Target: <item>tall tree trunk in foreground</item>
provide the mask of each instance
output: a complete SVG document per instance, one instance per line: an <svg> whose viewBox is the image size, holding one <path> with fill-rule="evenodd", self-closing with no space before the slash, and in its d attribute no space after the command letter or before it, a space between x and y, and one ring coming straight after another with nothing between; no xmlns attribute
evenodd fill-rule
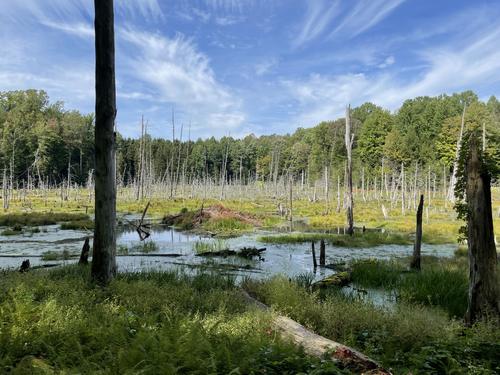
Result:
<svg viewBox="0 0 500 375"><path fill-rule="evenodd" d="M348 228L348 234L352 235L354 231L353 226L353 208L352 175L352 153L353 135L351 136L350 106L350 105L346 108L345 129L345 142L347 153L347 171L346 175L347 181L346 180L347 195L346 210L347 214Z"/></svg>
<svg viewBox="0 0 500 375"><path fill-rule="evenodd" d="M93 247L92 278L99 283L105 285L111 280L116 271L116 262L115 258L116 246L115 226L116 204L115 157L114 159L115 143L114 123L116 112L115 71L114 23L113 0L94 0L95 15L96 89L95 151L95 223Z"/></svg>
<svg viewBox="0 0 500 375"><path fill-rule="evenodd" d="M466 169L467 174L466 191L466 197L468 213L467 227L468 231L469 277L469 288L468 307L465 319L467 324L472 324L481 318L491 314L496 317L500 316L500 295L497 276L497 257L494 239L491 198L490 177L487 171L483 167L479 155L478 140L472 135Z"/></svg>
<svg viewBox="0 0 500 375"><path fill-rule="evenodd" d="M415 241L414 245L413 256L410 267L413 269L420 270L421 268L421 253L422 231L422 218L424 201L424 197L423 193L420 197L420 199L417 211L416 220L416 230Z"/></svg>

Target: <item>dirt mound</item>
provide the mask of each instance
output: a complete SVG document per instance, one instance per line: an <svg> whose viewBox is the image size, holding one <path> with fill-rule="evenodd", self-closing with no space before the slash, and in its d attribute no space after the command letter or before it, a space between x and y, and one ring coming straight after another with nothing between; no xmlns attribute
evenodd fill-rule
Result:
<svg viewBox="0 0 500 375"><path fill-rule="evenodd" d="M203 206L200 210L188 211L184 209L178 214L165 216L162 220L162 223L167 225L174 226L187 230L196 228L205 222L210 221L214 221L228 219L236 220L246 224L249 224L255 226L260 226L261 222L255 216L230 209L219 204L204 208Z"/></svg>
<svg viewBox="0 0 500 375"><path fill-rule="evenodd" d="M250 224L254 226L261 226L261 221L254 216L249 214L240 212L227 208L220 204L218 204L209 207L203 210L204 214L208 215L210 219L216 220L225 219L235 219L240 221L244 223Z"/></svg>

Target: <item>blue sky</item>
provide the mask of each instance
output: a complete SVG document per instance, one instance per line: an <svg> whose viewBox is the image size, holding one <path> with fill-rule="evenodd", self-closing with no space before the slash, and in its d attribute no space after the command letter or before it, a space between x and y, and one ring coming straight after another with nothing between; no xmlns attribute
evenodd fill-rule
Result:
<svg viewBox="0 0 500 375"><path fill-rule="evenodd" d="M500 94L500 2L496 0L128 0L115 0L118 130L126 136L138 136L141 114L148 120L149 132L156 136L170 137L171 112L174 107L177 125L191 126L191 138L213 136L282 133L292 132L298 127L310 127L321 121L341 117L348 102L355 106L368 100L395 111L406 98L472 89L483 99ZM91 113L94 106L93 0L0 0L0 91L33 88L47 90L52 101L63 100L67 108Z"/></svg>

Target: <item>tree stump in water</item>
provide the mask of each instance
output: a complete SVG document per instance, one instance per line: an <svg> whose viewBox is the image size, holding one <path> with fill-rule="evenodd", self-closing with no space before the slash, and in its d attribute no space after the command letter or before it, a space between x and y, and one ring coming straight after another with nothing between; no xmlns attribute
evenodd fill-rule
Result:
<svg viewBox="0 0 500 375"><path fill-rule="evenodd" d="M420 197L420 201L418 206L416 218L416 233L413 254L413 256L410 267L416 270L421 270L421 253L422 231L422 218L424 199L423 193Z"/></svg>
<svg viewBox="0 0 500 375"><path fill-rule="evenodd" d="M27 259L23 261L20 267L20 270L19 270L21 273L26 272L30 269L30 263L29 259Z"/></svg>
<svg viewBox="0 0 500 375"><path fill-rule="evenodd" d="M84 264L84 265L88 264L88 258L90 250L89 239L89 237L88 236L85 240L84 245L83 244L81 255L79 260L79 264Z"/></svg>
<svg viewBox="0 0 500 375"><path fill-rule="evenodd" d="M314 271L316 271L317 265L315 249L315 245L314 241L312 242L311 243L311 247L313 262Z"/></svg>
<svg viewBox="0 0 500 375"><path fill-rule="evenodd" d="M326 256L325 245L325 241L322 239L320 242L320 266L325 266L326 262Z"/></svg>

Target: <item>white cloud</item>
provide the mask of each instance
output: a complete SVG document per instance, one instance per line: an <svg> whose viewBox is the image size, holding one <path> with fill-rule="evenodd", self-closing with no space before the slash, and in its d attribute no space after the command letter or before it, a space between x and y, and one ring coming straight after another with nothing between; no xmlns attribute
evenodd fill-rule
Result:
<svg viewBox="0 0 500 375"><path fill-rule="evenodd" d="M500 27L493 29L486 27L467 38L461 38L458 42L426 49L420 53L424 68L412 79L403 81L396 70L363 74L348 73L336 75L326 75L312 74L307 79L282 81L283 86L298 105L298 119L300 123L313 125L321 121L343 116L345 105L349 103L356 105L369 101L393 110L397 109L404 100L420 96L430 96L470 89L500 83L500 77L497 73L500 69L500 51L497 47L500 43ZM394 62L389 56L384 64Z"/></svg>
<svg viewBox="0 0 500 375"><path fill-rule="evenodd" d="M173 104L185 114L190 114L193 119L206 126L207 132L216 131L220 132L221 128L234 128L240 125L245 119L245 115L241 112L239 101L234 98L231 92L216 79L214 71L211 69L208 57L199 51L192 41L180 35L170 39L162 35L130 30L119 30L119 37L131 45L136 53L127 55L128 74L145 83L151 88L155 97L166 104Z"/></svg>
<svg viewBox="0 0 500 375"><path fill-rule="evenodd" d="M94 38L94 28L91 24L82 22L78 22L73 24L63 23L65 22L41 21L42 24L51 28L65 32L69 34L72 34L82 38Z"/></svg>
<svg viewBox="0 0 500 375"><path fill-rule="evenodd" d="M386 58L383 63L379 64L378 67L382 69L386 68L394 64L395 63L395 59L394 56L391 55Z"/></svg>
<svg viewBox="0 0 500 375"><path fill-rule="evenodd" d="M298 47L314 39L323 33L333 19L339 14L340 8L340 0L332 1L318 0L316 1L309 1L307 4L307 10L305 18L300 28L301 29L300 33L296 36L292 42L293 47Z"/></svg>
<svg viewBox="0 0 500 375"><path fill-rule="evenodd" d="M335 29L330 36L342 32L352 37L359 35L377 24L382 20L406 0L359 0L356 4L347 14L342 17L342 21Z"/></svg>
<svg viewBox="0 0 500 375"><path fill-rule="evenodd" d="M270 58L272 59L265 60L255 65L255 73L257 76L261 76L266 74L270 72L278 63L278 60L275 58Z"/></svg>

